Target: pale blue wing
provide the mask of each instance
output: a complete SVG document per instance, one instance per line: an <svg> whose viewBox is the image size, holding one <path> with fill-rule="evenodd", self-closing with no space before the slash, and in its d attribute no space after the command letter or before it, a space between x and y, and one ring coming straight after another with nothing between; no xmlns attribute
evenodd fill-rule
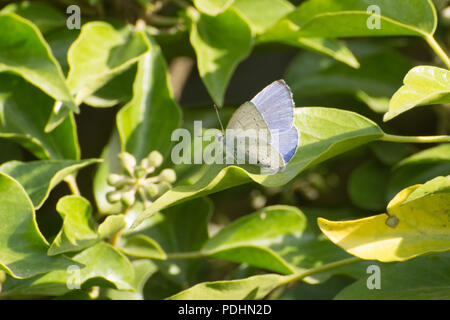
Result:
<svg viewBox="0 0 450 320"><path fill-rule="evenodd" d="M299 134L298 130L296 126L292 126L290 129L279 133L278 140L278 146L275 146L280 153L286 165L294 155L297 149L299 142Z"/></svg>
<svg viewBox="0 0 450 320"><path fill-rule="evenodd" d="M251 101L261 113L271 131L277 130L281 132L289 129L293 126L294 116L294 103L291 90L283 80L278 80L269 85L256 95Z"/></svg>

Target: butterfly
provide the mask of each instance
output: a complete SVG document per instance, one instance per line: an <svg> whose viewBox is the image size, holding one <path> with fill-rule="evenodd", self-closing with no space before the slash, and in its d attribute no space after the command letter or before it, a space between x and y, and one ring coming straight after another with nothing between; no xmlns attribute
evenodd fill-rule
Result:
<svg viewBox="0 0 450 320"><path fill-rule="evenodd" d="M239 164L254 164L258 166L266 173L272 174L283 170L293 157L299 144L300 136L298 129L294 124L294 110L295 106L290 88L283 80L278 80L270 84L261 91L251 100L246 102L237 109L232 116L226 128L223 140L228 157L233 159Z"/></svg>

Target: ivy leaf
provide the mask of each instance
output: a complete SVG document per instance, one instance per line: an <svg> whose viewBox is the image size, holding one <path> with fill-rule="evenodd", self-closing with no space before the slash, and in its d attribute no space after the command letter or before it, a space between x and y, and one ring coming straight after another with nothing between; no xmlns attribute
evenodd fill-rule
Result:
<svg viewBox="0 0 450 320"><path fill-rule="evenodd" d="M342 260L350 256L346 252L336 247L329 241L320 237L320 231L316 231L313 225L307 225L307 220L304 214L295 207L285 206L270 206L243 217L226 226L204 244L201 251L203 255L245 264L267 270L284 274L291 274L309 269L324 264ZM314 284L325 281L334 274L344 274L354 277L365 273L365 268L353 265L332 270L328 272L304 278L305 282ZM340 212L336 211L329 215L336 217ZM310 215L311 211L306 211Z"/></svg>
<svg viewBox="0 0 450 320"><path fill-rule="evenodd" d="M16 161L11 161L1 165L0 168L0 172L7 174L17 180L23 187L28 194L35 208L39 209L43 204L47 198L51 190L63 180L67 176L74 173L83 168L99 161L95 159L89 160L74 161L68 160L48 160L24 162Z"/></svg>
<svg viewBox="0 0 450 320"><path fill-rule="evenodd" d="M102 239L105 239L115 234L126 227L126 220L124 215L123 214L119 214L117 215L113 215L107 216L105 220L99 225L98 230L99 237Z"/></svg>
<svg viewBox="0 0 450 320"><path fill-rule="evenodd" d="M3 13L14 13L30 21L39 28L42 33L46 33L55 29L66 26L66 17L59 11L53 7L48 5L44 3L24 1L20 3L12 3L4 7L1 11Z"/></svg>
<svg viewBox="0 0 450 320"><path fill-rule="evenodd" d="M262 299L274 289L285 283L285 277L273 274L263 275L255 276L240 280L208 282L198 284L188 289L168 298L170 300L255 300Z"/></svg>
<svg viewBox="0 0 450 320"><path fill-rule="evenodd" d="M54 271L28 279L20 281L12 279L8 279L4 284L2 294L9 296L57 296L65 294L71 290L68 285L74 286L85 284L88 280L99 278L107 281L120 290L134 290L134 270L130 261L113 247L103 242L99 243L75 255L72 259L83 266L78 268L73 264L70 269L59 271Z"/></svg>
<svg viewBox="0 0 450 320"><path fill-rule="evenodd" d="M388 121L402 113L418 106L434 104L442 104L450 102L450 74L448 70L430 66L417 66L410 70L404 79L404 84L393 96L390 102L389 110L384 117L384 121Z"/></svg>
<svg viewBox="0 0 450 320"><path fill-rule="evenodd" d="M450 242L449 235L450 227L449 220L450 194L450 176L445 177L438 177L422 185L413 186L403 190L390 202L387 209L390 215L382 214L358 220L335 222L319 218L318 223L323 233L332 241L350 253L363 259L372 259L384 262L395 261L403 261L430 252L440 252L450 250Z"/></svg>
<svg viewBox="0 0 450 320"><path fill-rule="evenodd" d="M246 21L232 8L229 9L214 17L199 13L192 10L189 13L192 20L190 35L190 41L196 53L198 62L197 63L200 75L210 95L218 106L222 106L224 102L224 96L229 81L237 65L250 54L252 46L252 37L251 30Z"/></svg>
<svg viewBox="0 0 450 320"><path fill-rule="evenodd" d="M47 256L48 243L40 232L35 219L35 214L33 206L25 191L17 181L1 172L0 175L0 219L2 222L0 225L0 268L15 278L19 279L32 277L39 274L48 272L52 270L64 269L72 264L79 265L62 256L53 257Z"/></svg>
<svg viewBox="0 0 450 320"><path fill-rule="evenodd" d="M409 186L417 184L422 184L429 180L439 176L446 176L450 174L450 144L441 144L441 145L421 151L403 160L396 165L388 185L386 198L390 199L394 197L396 193Z"/></svg>
<svg viewBox="0 0 450 320"><path fill-rule="evenodd" d="M435 254L417 258L397 264L380 264L380 280L382 284L382 290L367 290L367 279L363 278L342 290L334 299L339 300L440 300L450 299L450 280L448 272L450 268L450 256L449 253Z"/></svg>
<svg viewBox="0 0 450 320"><path fill-rule="evenodd" d="M304 3L268 31L266 37L272 37L283 33L287 35L307 37L326 37L326 38L372 36L396 36L403 35L427 37L434 35L437 23L437 14L431 0L400 0L396 1L374 0L369 3L364 0L312 0ZM370 6L377 6L379 12L375 13L370 11ZM379 29L375 22L378 18L380 23Z"/></svg>
<svg viewBox="0 0 450 320"><path fill-rule="evenodd" d="M58 201L56 209L63 219L63 225L60 231L52 243L47 254L51 256L67 252L75 251L79 251L94 244L98 241L98 236L96 231L92 222L92 208L88 200L79 196L65 196Z"/></svg>
<svg viewBox="0 0 450 320"><path fill-rule="evenodd" d="M0 28L2 32L0 36L0 72L9 71L16 73L43 91L58 102L64 104L72 111L79 112L78 106L76 105L66 84L65 79L60 66L52 54L50 48L44 39L37 27L27 20L13 13L0 13Z"/></svg>
<svg viewBox="0 0 450 320"><path fill-rule="evenodd" d="M69 65L67 59L67 54L69 49L72 44L77 38L79 36L80 30L76 29L70 29L64 28L62 29L55 30L45 35L46 40L50 47L53 54L61 67L63 72L66 77L69 70Z"/></svg>
<svg viewBox="0 0 450 320"><path fill-rule="evenodd" d="M232 7L236 9L246 20L250 26L254 34L261 34L270 27L287 14L295 9L295 6L286 0L261 0L257 1L249 0L234 0Z"/></svg>
<svg viewBox="0 0 450 320"><path fill-rule="evenodd" d="M121 152L120 139L117 130L114 130L109 141L102 152L101 159L103 159L102 163L98 165L95 175L93 184L94 186L94 195L99 212L103 214L119 214L122 210L122 205L119 203L112 204L107 201L106 196L107 193L115 189L107 184L107 178L110 173L122 173L122 168L117 155Z"/></svg>
<svg viewBox="0 0 450 320"><path fill-rule="evenodd" d="M157 270L157 267L151 260L143 259L131 261L133 266L135 275L134 286L135 291L120 291L116 289L108 288L104 288L101 296L108 298L112 300L144 300L144 287L147 281Z"/></svg>
<svg viewBox="0 0 450 320"><path fill-rule="evenodd" d="M233 2L233 0L194 0L194 3L197 9L206 14L214 16L226 10Z"/></svg>
<svg viewBox="0 0 450 320"><path fill-rule="evenodd" d="M154 202L145 212L136 219L135 225L137 225L152 214L168 207L195 197L200 197L215 192L253 181L269 187L284 185L300 173L310 167L337 155L380 138L383 134L380 128L372 121L352 112L329 108L312 107L296 108L295 115L295 124L300 132L300 145L295 155L283 172L272 175L265 175L253 174L240 167L220 165L210 165L195 178L190 179L168 191Z"/></svg>
<svg viewBox="0 0 450 320"><path fill-rule="evenodd" d="M181 110L172 95L168 81L167 67L160 48L154 40L148 37L151 49L148 53L141 57L138 63L138 71L133 87L133 99L120 110L117 116L117 126L120 136L117 131L113 133L108 144L102 154L103 163L99 166L94 179L94 189L97 205L102 213L120 213L120 204L111 205L106 199L106 193L114 189L107 185L107 176L111 173L121 173L122 169L116 155L125 149L139 159L147 156L151 151L156 150L165 156L169 153L171 146L170 142L172 131L179 127L181 120Z"/></svg>
<svg viewBox="0 0 450 320"><path fill-rule="evenodd" d="M136 32L126 29L118 30L106 22L90 22L83 25L79 37L71 46L68 53L68 61L70 68L67 80L71 93L76 95L76 102L79 104L114 77L127 69L149 50L148 44L142 32Z"/></svg>
<svg viewBox="0 0 450 320"><path fill-rule="evenodd" d="M79 159L79 148L75 122L72 114L57 128L50 133L45 133L45 127L52 110L53 100L37 88L28 83L24 80L12 74L2 73L0 77L0 137L9 139L18 143L31 152L37 157L43 159Z"/></svg>
<svg viewBox="0 0 450 320"><path fill-rule="evenodd" d="M153 150L158 150L161 154L166 155L170 150L171 144L167 142L170 141L172 132L179 127L181 120L181 111L174 99L171 92L168 77L167 67L160 48L152 38L148 38L150 43L151 50L138 60L138 69L135 81L133 87L133 97L131 101L121 109L117 116L117 125L123 150L131 153L139 160L145 157Z"/></svg>
<svg viewBox="0 0 450 320"><path fill-rule="evenodd" d="M403 166L410 165L428 163L434 163L442 161L446 161L450 162L450 143L442 144L435 147L429 148L417 153L410 156L404 159L397 164L396 163L395 169Z"/></svg>
<svg viewBox="0 0 450 320"><path fill-rule="evenodd" d="M239 219L228 225L205 243L202 249L203 254L208 256L240 263L245 263L268 270L286 274L294 273L295 269L290 265L279 255L280 247L286 247L288 242L298 240L301 236L306 226L306 219L301 211L294 207L284 206L271 206Z"/></svg>

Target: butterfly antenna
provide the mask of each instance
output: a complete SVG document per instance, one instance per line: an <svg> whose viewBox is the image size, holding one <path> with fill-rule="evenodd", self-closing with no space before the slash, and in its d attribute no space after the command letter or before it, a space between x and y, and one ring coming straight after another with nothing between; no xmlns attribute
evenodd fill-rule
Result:
<svg viewBox="0 0 450 320"><path fill-rule="evenodd" d="M225 132L221 119L218 108L216 104L214 104L214 107L219 121L221 129L223 133Z"/></svg>

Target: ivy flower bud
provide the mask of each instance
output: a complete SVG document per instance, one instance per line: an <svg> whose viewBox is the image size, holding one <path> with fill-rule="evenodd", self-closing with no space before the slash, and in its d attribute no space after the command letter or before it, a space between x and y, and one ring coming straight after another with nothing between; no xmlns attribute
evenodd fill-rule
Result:
<svg viewBox="0 0 450 320"><path fill-rule="evenodd" d="M134 189L127 191L122 193L121 197L121 201L123 205L129 207L131 206L135 203L136 199L136 193Z"/></svg>
<svg viewBox="0 0 450 320"><path fill-rule="evenodd" d="M148 198L152 198L158 195L159 191L159 189L155 184L151 183L147 185L146 185L144 189L145 192Z"/></svg>
<svg viewBox="0 0 450 320"><path fill-rule="evenodd" d="M116 186L120 182L122 181L124 177L122 175L118 174L115 174L113 173L109 175L107 179L107 182L109 186Z"/></svg>
<svg viewBox="0 0 450 320"><path fill-rule="evenodd" d="M121 200L121 196L122 196L120 191L111 191L106 194L106 198L109 203L116 203Z"/></svg>
<svg viewBox="0 0 450 320"><path fill-rule="evenodd" d="M159 176L160 180L166 182L170 183L174 183L176 180L176 174L174 170L172 169L163 169Z"/></svg>
<svg viewBox="0 0 450 320"><path fill-rule="evenodd" d="M149 166L156 167L162 166L161 165L163 161L163 156L157 151L153 151L147 156Z"/></svg>
<svg viewBox="0 0 450 320"><path fill-rule="evenodd" d="M120 153L118 157L122 167L126 169L128 172L128 173L132 174L137 163L137 162L134 156L131 154L127 152L122 152L124 153Z"/></svg>

